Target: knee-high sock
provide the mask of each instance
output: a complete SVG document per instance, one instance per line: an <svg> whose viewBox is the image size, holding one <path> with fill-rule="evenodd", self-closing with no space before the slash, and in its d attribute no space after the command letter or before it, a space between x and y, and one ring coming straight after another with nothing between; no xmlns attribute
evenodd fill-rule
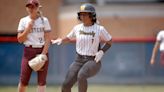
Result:
<svg viewBox="0 0 164 92"><path fill-rule="evenodd" d="M43 86L38 86L37 91L38 92L46 92L46 86L45 85Z"/></svg>
<svg viewBox="0 0 164 92"><path fill-rule="evenodd" d="M26 91L26 87L28 86L25 86L20 83L18 85L18 92L25 92Z"/></svg>

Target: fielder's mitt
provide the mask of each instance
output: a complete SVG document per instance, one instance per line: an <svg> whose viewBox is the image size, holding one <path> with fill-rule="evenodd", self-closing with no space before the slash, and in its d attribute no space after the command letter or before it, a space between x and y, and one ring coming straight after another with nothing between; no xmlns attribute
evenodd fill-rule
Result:
<svg viewBox="0 0 164 92"><path fill-rule="evenodd" d="M41 69L47 60L47 56L43 54L40 54L38 55L32 59L28 62L29 66L35 71L37 71Z"/></svg>

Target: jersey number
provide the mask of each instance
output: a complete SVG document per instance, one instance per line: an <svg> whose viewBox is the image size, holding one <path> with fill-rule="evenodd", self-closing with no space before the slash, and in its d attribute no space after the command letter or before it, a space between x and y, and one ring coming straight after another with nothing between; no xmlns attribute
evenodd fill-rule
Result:
<svg viewBox="0 0 164 92"><path fill-rule="evenodd" d="M39 40L40 43L43 43L43 38L40 37Z"/></svg>

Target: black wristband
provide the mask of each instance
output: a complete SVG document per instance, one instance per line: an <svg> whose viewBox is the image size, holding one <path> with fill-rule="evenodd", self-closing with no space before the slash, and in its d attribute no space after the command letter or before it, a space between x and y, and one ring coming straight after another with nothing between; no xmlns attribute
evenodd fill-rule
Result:
<svg viewBox="0 0 164 92"><path fill-rule="evenodd" d="M102 48L101 50L105 53L111 46L111 44L105 43L105 44Z"/></svg>

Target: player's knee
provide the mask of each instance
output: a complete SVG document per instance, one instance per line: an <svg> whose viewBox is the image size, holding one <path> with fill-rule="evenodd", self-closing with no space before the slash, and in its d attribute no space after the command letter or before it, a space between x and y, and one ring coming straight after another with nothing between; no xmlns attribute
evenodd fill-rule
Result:
<svg viewBox="0 0 164 92"><path fill-rule="evenodd" d="M24 87L28 85L27 84L20 82L19 85L20 87Z"/></svg>
<svg viewBox="0 0 164 92"><path fill-rule="evenodd" d="M28 86L28 81L22 81L21 79L20 84L22 86Z"/></svg>
<svg viewBox="0 0 164 92"><path fill-rule="evenodd" d="M82 80L86 80L87 78L87 76L83 73L79 73L77 79L78 81Z"/></svg>
<svg viewBox="0 0 164 92"><path fill-rule="evenodd" d="M39 84L37 85L42 86L46 85L46 82L44 81L40 82L37 83Z"/></svg>

